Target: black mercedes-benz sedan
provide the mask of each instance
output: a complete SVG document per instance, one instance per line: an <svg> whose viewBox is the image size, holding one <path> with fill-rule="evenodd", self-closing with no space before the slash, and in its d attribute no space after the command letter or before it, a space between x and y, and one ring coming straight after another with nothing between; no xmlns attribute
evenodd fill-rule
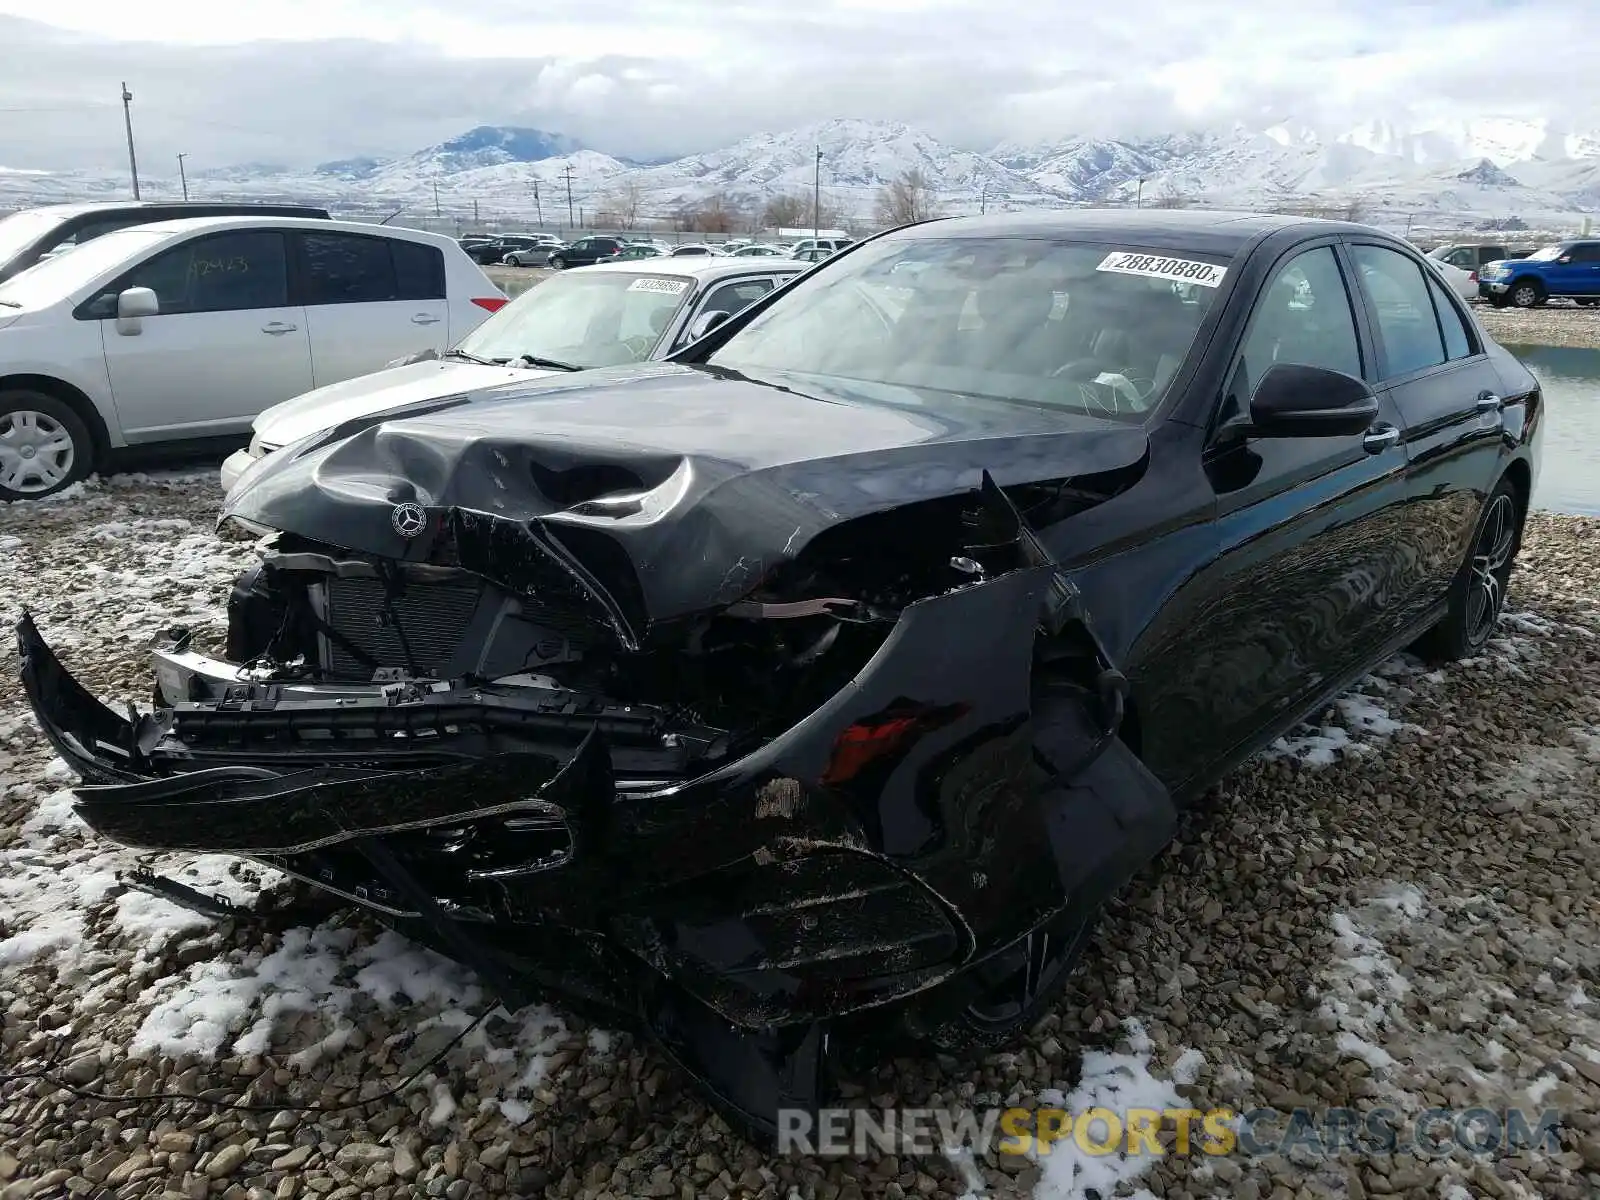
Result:
<svg viewBox="0 0 1600 1200"><path fill-rule="evenodd" d="M316 434L256 464L232 491L222 519L262 535L262 560L235 585L225 661L200 655L180 630L155 656L160 708L132 720L100 704L68 674L25 615L19 627L24 681L42 727L82 780L77 812L104 837L132 847L245 854L350 900L471 964L510 999L545 990L638 1022L748 1128L770 1129L780 1107L817 1104L840 1042L892 1032L946 1048L997 1044L1040 1014L1081 952L1097 909L1168 842L1185 801L1402 646L1445 658L1473 653L1494 630L1538 469L1540 390L1406 243L1361 225L1219 213L1122 211L947 219L899 229L850 247L723 321L668 362L577 373L424 403Z"/></svg>

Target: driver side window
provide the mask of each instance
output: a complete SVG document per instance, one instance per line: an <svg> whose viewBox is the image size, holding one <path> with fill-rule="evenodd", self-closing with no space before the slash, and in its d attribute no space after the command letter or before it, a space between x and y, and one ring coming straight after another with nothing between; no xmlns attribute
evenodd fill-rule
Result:
<svg viewBox="0 0 1600 1200"><path fill-rule="evenodd" d="M1325 246L1303 252L1281 267L1260 298L1219 415L1222 422L1245 413L1252 393L1266 371L1280 362L1320 367L1362 378L1362 361L1349 294L1333 247Z"/></svg>

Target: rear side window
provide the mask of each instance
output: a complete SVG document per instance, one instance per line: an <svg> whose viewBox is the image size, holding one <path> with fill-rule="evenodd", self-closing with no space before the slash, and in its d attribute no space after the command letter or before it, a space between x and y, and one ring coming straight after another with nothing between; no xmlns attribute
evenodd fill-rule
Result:
<svg viewBox="0 0 1600 1200"><path fill-rule="evenodd" d="M442 252L437 247L393 239L390 243L396 274L397 298L403 300L446 299L445 269Z"/></svg>
<svg viewBox="0 0 1600 1200"><path fill-rule="evenodd" d="M443 257L436 248L398 239L336 233L302 234L305 303L311 305L441 299L445 296Z"/></svg>
<svg viewBox="0 0 1600 1200"><path fill-rule="evenodd" d="M1581 262L1591 263L1600 262L1600 243L1584 243L1573 246L1570 251L1571 260L1576 263Z"/></svg>
<svg viewBox="0 0 1600 1200"><path fill-rule="evenodd" d="M1469 357L1475 353L1474 340L1461 315L1443 286L1437 279L1431 277L1428 281L1443 334L1447 358L1453 360Z"/></svg>
<svg viewBox="0 0 1600 1200"><path fill-rule="evenodd" d="M1356 245L1351 249L1366 291L1374 304L1385 357L1383 378L1395 378L1446 362L1445 348L1423 268L1407 257L1389 249L1371 245Z"/></svg>
<svg viewBox="0 0 1600 1200"><path fill-rule="evenodd" d="M287 268L284 235L277 231L255 230L219 234L192 240L156 256L132 270L112 287L111 296L129 287L149 287L157 294L160 314L172 315L282 307L288 304Z"/></svg>

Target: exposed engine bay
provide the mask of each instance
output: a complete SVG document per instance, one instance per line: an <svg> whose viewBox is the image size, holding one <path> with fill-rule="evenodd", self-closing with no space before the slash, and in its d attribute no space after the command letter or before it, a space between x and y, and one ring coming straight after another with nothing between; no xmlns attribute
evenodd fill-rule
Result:
<svg viewBox="0 0 1600 1200"><path fill-rule="evenodd" d="M627 587L628 573L573 531L461 509L438 511L433 550L403 558L350 549L285 530L269 533L230 597L226 661L202 656L178 630L155 655L159 709L131 720L103 706L73 680L26 616L18 629L24 681L46 733L81 777L77 811L101 834L128 847L244 854L342 897L471 965L513 1004L539 994L639 1021L744 1129L770 1133L777 1108L824 1101L831 1031L889 1015L899 1029L953 1047L1011 1029L1033 1009L995 1018L989 997L1040 930L1066 930L1075 946L1101 903L1168 840L1175 817L1166 792L1116 736L1128 687L1100 646L1071 582L1032 532L1030 520L1062 521L1117 494L1133 473L1125 469L1003 490L986 477L981 488L832 522L782 555L727 563L717 589L731 602L658 616Z"/></svg>

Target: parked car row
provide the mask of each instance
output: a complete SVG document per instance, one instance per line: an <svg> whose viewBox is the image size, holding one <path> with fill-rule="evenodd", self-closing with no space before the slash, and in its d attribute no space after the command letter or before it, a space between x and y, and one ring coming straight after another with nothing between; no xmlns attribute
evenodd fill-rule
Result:
<svg viewBox="0 0 1600 1200"><path fill-rule="evenodd" d="M815 263L852 243L852 238L805 239L794 243L758 243L738 238L719 243L696 242L673 245L652 237L613 235L590 235L566 244L550 233L526 235L468 235L459 239L461 246L477 263L530 267L543 266L558 270L616 259L631 260L661 256L686 257L706 256L781 257Z"/></svg>
<svg viewBox="0 0 1600 1200"><path fill-rule="evenodd" d="M21 679L42 735L77 775L75 815L107 842L143 850L259 859L463 961L503 997L560 994L650 1039L742 1129L773 1138L783 1112L833 1107L838 1064L916 1042L929 1054L993 1054L1049 1013L1094 939L1097 918L1162 851L1211 785L1406 646L1441 661L1479 655L1495 633L1538 472L1546 408L1537 378L1491 339L1418 251L1360 224L1185 210L1066 211L944 219L891 230L776 285L780 259L707 256L585 267L541 284L470 334L448 364L426 364L380 404L268 454L239 477L220 519L257 536L261 558L235 581L222 658L175 634L156 649L154 712L101 704L24 614L17 627ZM181 904L210 900L154 875L145 882Z"/></svg>
<svg viewBox="0 0 1600 1200"><path fill-rule="evenodd" d="M119 449L170 442L224 442L250 435L250 446L228 458L221 477L227 487L264 453L323 425L460 388L459 374L485 370L507 379L641 361L670 353L804 269L804 264L754 244L733 255L708 247L594 236L566 245L549 235L452 240L413 229L332 221L324 210L254 205L110 204L31 210L0 222L0 346L0 501L44 496L68 486ZM557 269L586 268L527 294L511 305L475 262L516 243L505 255L531 263L541 256Z"/></svg>

